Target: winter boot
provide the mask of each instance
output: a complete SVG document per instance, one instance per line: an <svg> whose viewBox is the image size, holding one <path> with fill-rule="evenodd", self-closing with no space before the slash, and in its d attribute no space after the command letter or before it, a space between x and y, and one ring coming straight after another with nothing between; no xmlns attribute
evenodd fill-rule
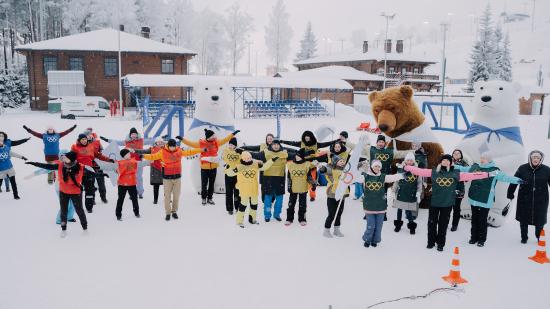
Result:
<svg viewBox="0 0 550 309"><path fill-rule="evenodd" d="M173 214L172 212L172 218L175 219L179 219L178 215L176 215L178 214L174 212Z"/></svg>
<svg viewBox="0 0 550 309"><path fill-rule="evenodd" d="M117 217L117 221L122 221L122 218L118 216Z"/></svg>
<svg viewBox="0 0 550 309"><path fill-rule="evenodd" d="M236 221L237 225L242 226L240 227L244 227L243 224L245 212L243 211L238 211L236 215Z"/></svg>
<svg viewBox="0 0 550 309"><path fill-rule="evenodd" d="M472 238L471 238L468 243L471 244L476 244L477 242L477 240Z"/></svg>
<svg viewBox="0 0 550 309"><path fill-rule="evenodd" d="M264 219L266 223L270 222L270 219L266 218Z"/></svg>
<svg viewBox="0 0 550 309"><path fill-rule="evenodd" d="M170 221L171 216L169 215L171 214L167 214L165 217L166 222L167 221Z"/></svg>
<svg viewBox="0 0 550 309"><path fill-rule="evenodd" d="M331 233L329 228L325 228L323 234L323 236L329 238L333 238L333 235Z"/></svg>
<svg viewBox="0 0 550 309"><path fill-rule="evenodd" d="M108 201L105 195L103 195L100 197L102 202L105 204L109 203L108 202Z"/></svg>
<svg viewBox="0 0 550 309"><path fill-rule="evenodd" d="M453 225L450 230L452 232L453 232L457 231L458 227L459 226Z"/></svg>
<svg viewBox="0 0 550 309"><path fill-rule="evenodd" d="M207 204L214 205L215 205L215 203L212 199L208 199L207 202Z"/></svg>
<svg viewBox="0 0 550 309"><path fill-rule="evenodd" d="M280 222L283 220L279 217L274 217L274 218L276 221Z"/></svg>
<svg viewBox="0 0 550 309"><path fill-rule="evenodd" d="M229 215L233 215L233 211L231 210L229 211L228 212Z"/></svg>
<svg viewBox="0 0 550 309"><path fill-rule="evenodd" d="M202 200L202 204L203 206L206 205L207 201L207 200L203 198Z"/></svg>
<svg viewBox="0 0 550 309"><path fill-rule="evenodd" d="M257 220L256 219L257 211L253 209L250 209L249 213L249 217L248 219L250 224L258 224Z"/></svg>
<svg viewBox="0 0 550 309"><path fill-rule="evenodd" d="M372 243L371 246L373 247L377 247L377 243Z"/></svg>
<svg viewBox="0 0 550 309"><path fill-rule="evenodd" d="M528 238L526 237L524 238L522 238L521 241L522 244L526 244L528 240Z"/></svg>
<svg viewBox="0 0 550 309"><path fill-rule="evenodd" d="M283 224L286 226L290 226L292 223L293 222L287 221Z"/></svg>
<svg viewBox="0 0 550 309"><path fill-rule="evenodd" d="M307 222L305 221L301 221L298 223L302 226L306 226L307 224Z"/></svg>
<svg viewBox="0 0 550 309"><path fill-rule="evenodd" d="M442 252L444 250L444 246L440 245L437 246L437 251Z"/></svg>
<svg viewBox="0 0 550 309"><path fill-rule="evenodd" d="M339 237L344 237L344 235L340 230L340 226L335 226L334 229L333 235Z"/></svg>
<svg viewBox="0 0 550 309"><path fill-rule="evenodd" d="M364 246L365 248L369 248L370 247L370 243L368 242L364 242Z"/></svg>
<svg viewBox="0 0 550 309"><path fill-rule="evenodd" d="M429 243L428 243L426 248L429 249L433 249L435 246L435 244Z"/></svg>
<svg viewBox="0 0 550 309"><path fill-rule="evenodd" d="M477 246L480 247L484 247L484 242L481 242L481 241L477 243Z"/></svg>
<svg viewBox="0 0 550 309"><path fill-rule="evenodd" d="M416 226L417 228L417 223L412 221L407 223L407 227L410 231L410 234L413 235L415 234Z"/></svg>
<svg viewBox="0 0 550 309"><path fill-rule="evenodd" d="M67 234L67 231L66 230L62 230L60 236L61 238L65 238Z"/></svg>
<svg viewBox="0 0 550 309"><path fill-rule="evenodd" d="M394 220L394 224L395 228L394 227L394 232L399 232L403 224L403 221L401 220Z"/></svg>

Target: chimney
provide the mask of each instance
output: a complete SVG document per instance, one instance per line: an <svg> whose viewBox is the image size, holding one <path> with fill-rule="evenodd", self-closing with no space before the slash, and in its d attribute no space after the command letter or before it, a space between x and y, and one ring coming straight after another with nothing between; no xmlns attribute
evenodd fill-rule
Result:
<svg viewBox="0 0 550 309"><path fill-rule="evenodd" d="M145 38L150 38L150 27L146 26L142 26L144 27L141 27L141 36Z"/></svg>
<svg viewBox="0 0 550 309"><path fill-rule="evenodd" d="M119 30L122 32L124 32L124 25L122 24L119 25Z"/></svg>
<svg viewBox="0 0 550 309"><path fill-rule="evenodd" d="M403 53L403 40L397 40L396 43L396 52L399 53Z"/></svg>
<svg viewBox="0 0 550 309"><path fill-rule="evenodd" d="M368 41L363 41L363 53L367 53L368 51L368 46L369 48Z"/></svg>
<svg viewBox="0 0 550 309"><path fill-rule="evenodd" d="M391 53L392 49L392 44L391 39L387 39L385 42L385 47L386 53Z"/></svg>

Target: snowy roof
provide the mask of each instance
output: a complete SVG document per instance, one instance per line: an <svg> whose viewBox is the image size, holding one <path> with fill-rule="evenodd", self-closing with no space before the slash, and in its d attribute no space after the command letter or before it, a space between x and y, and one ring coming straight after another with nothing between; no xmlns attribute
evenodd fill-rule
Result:
<svg viewBox="0 0 550 309"><path fill-rule="evenodd" d="M277 75L282 77L289 78L319 77L326 78L332 78L344 80L367 81L383 81L385 77L381 76L367 73L348 66L339 66L333 65L319 68L304 70L293 72L278 72Z"/></svg>
<svg viewBox="0 0 550 309"><path fill-rule="evenodd" d="M320 56L300 61L293 63L296 65L326 63L333 63L355 61L367 61L371 60L380 61L384 61L384 54L383 50L378 50L371 50L366 53L358 52L332 54ZM387 60L388 61L419 62L433 64L437 63L437 60L425 54L400 53L392 52L386 54Z"/></svg>
<svg viewBox="0 0 550 309"><path fill-rule="evenodd" d="M132 87L192 87L198 83L202 82L213 83L226 83L232 87L265 88L310 89L336 89L353 90L352 86L343 80L332 78L315 78L311 77L303 78L265 77L233 76L215 76L193 75L138 74L130 74L123 77L125 86Z"/></svg>
<svg viewBox="0 0 550 309"><path fill-rule="evenodd" d="M85 51L99 51L118 52L118 31L113 29L106 28L98 30L76 34L58 38L22 45L15 48L19 51L34 50L62 50ZM194 51L185 48L164 43L125 32L120 32L120 39L121 51L126 52L153 53L178 54L189 54L196 55Z"/></svg>

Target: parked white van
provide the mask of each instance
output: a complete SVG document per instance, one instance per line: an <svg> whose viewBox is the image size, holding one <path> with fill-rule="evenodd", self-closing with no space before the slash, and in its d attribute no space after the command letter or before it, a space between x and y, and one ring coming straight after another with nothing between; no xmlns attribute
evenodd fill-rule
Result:
<svg viewBox="0 0 550 309"><path fill-rule="evenodd" d="M62 97L55 99L49 101L49 103L60 103L61 109L61 118L74 119L77 117L103 117L107 116L110 112L110 106L106 99L102 97L94 96L74 97L70 97Z"/></svg>

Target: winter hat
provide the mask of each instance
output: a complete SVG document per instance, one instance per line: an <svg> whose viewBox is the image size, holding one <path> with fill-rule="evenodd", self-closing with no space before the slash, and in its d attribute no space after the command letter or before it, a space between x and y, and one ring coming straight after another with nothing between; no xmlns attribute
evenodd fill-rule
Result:
<svg viewBox="0 0 550 309"><path fill-rule="evenodd" d="M480 158L484 158L489 162L491 162L493 159L493 157L490 151L486 151L482 153L481 152Z"/></svg>
<svg viewBox="0 0 550 309"><path fill-rule="evenodd" d="M175 139L169 139L167 144L169 148L170 147L176 147L177 145L177 143Z"/></svg>
<svg viewBox="0 0 550 309"><path fill-rule="evenodd" d="M303 160L304 160L306 156L306 152L304 148L300 148L296 153L296 154L294 155L299 157Z"/></svg>
<svg viewBox="0 0 550 309"><path fill-rule="evenodd" d="M129 132L129 135L134 134L132 133L138 134L138 132L136 128L134 127L132 127Z"/></svg>
<svg viewBox="0 0 550 309"><path fill-rule="evenodd" d="M442 155L440 159L440 163L444 160L448 160L451 164L453 161L453 159L451 155L449 154L445 154L443 155Z"/></svg>
<svg viewBox="0 0 550 309"><path fill-rule="evenodd" d="M75 161L77 157L77 154L75 152L71 151L70 151L66 153L65 156L67 158L72 162L76 162Z"/></svg>
<svg viewBox="0 0 550 309"><path fill-rule="evenodd" d="M379 166L381 169L382 165L382 164L380 160L375 160L377 159L373 160L372 160L371 164L371 168L374 168L375 166Z"/></svg>
<svg viewBox="0 0 550 309"><path fill-rule="evenodd" d="M87 139L87 134L82 133L78 135L77 141L80 141L82 139Z"/></svg>
<svg viewBox="0 0 550 309"><path fill-rule="evenodd" d="M415 161L415 157L413 152L408 152L405 157L404 161L410 160Z"/></svg>
<svg viewBox="0 0 550 309"><path fill-rule="evenodd" d="M377 142L381 140L385 142L386 142L385 136L383 135L378 135L377 140Z"/></svg>
<svg viewBox="0 0 550 309"><path fill-rule="evenodd" d="M243 151L241 155L241 160L245 161L246 162L250 161L252 160L252 156L250 152L246 151Z"/></svg>
<svg viewBox="0 0 550 309"><path fill-rule="evenodd" d="M235 146L237 146L237 139L234 137L230 139L229 144L231 144Z"/></svg>
<svg viewBox="0 0 550 309"><path fill-rule="evenodd" d="M205 138L208 139L214 135L216 133L213 131L205 128L204 130L205 132Z"/></svg>
<svg viewBox="0 0 550 309"><path fill-rule="evenodd" d="M338 134L346 139L348 139L349 136L347 131L343 131Z"/></svg>
<svg viewBox="0 0 550 309"><path fill-rule="evenodd" d="M131 151L125 148L121 150L120 151L120 156L123 158Z"/></svg>

